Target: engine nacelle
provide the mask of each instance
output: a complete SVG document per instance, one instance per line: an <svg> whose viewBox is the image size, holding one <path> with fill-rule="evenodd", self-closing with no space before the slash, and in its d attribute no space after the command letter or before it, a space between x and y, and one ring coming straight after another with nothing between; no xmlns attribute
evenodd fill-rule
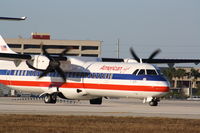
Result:
<svg viewBox="0 0 200 133"><path fill-rule="evenodd" d="M63 95L66 99L81 100L87 100L96 98L96 97L88 95L88 93L83 89L68 88L59 88L59 90Z"/></svg>
<svg viewBox="0 0 200 133"><path fill-rule="evenodd" d="M46 70L46 69L48 66L50 61L46 56L40 55L37 55L33 56L33 58L30 63L34 66L33 67L37 68L38 69Z"/></svg>

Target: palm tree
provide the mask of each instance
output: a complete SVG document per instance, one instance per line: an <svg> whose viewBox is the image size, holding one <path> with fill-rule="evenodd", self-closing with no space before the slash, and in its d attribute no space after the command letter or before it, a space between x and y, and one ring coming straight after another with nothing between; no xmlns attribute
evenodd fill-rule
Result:
<svg viewBox="0 0 200 133"><path fill-rule="evenodd" d="M176 69L174 68L170 68L172 67L164 69L163 69L162 73L164 74L169 81L171 84L172 82L172 80L175 75L175 73Z"/></svg>
<svg viewBox="0 0 200 133"><path fill-rule="evenodd" d="M186 77L186 70L184 69L176 69L175 73L175 77L179 78L180 79L184 77L185 75Z"/></svg>
<svg viewBox="0 0 200 133"><path fill-rule="evenodd" d="M177 77L178 78L180 79L187 75L186 70L184 69L179 69L171 68L167 68L163 70L163 73L167 78L170 82L171 84L173 80L172 79Z"/></svg>
<svg viewBox="0 0 200 133"><path fill-rule="evenodd" d="M177 83L173 83L173 78L183 79L187 74L185 69L179 69L171 68L167 68L163 70L163 73L167 78L170 82L171 86L173 84L177 84ZM182 93L174 91L174 93L173 91L170 95L173 97L182 97L183 96ZM181 89L183 85L182 79L180 83ZM176 80L174 81L176 82ZM176 87L175 85L174 87Z"/></svg>
<svg viewBox="0 0 200 133"><path fill-rule="evenodd" d="M183 79L186 75L187 76L186 70L184 69L176 69L175 74L174 78L175 77L179 79L182 79L180 83L180 86L182 89L183 85Z"/></svg>

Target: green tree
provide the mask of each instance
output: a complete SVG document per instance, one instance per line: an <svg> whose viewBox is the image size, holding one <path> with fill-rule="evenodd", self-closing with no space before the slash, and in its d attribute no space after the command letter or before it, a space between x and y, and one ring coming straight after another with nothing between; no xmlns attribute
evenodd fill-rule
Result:
<svg viewBox="0 0 200 133"><path fill-rule="evenodd" d="M171 84L172 82L172 80L175 75L175 73L176 69L174 68L170 68L172 67L164 69L163 70L162 72L170 82Z"/></svg>
<svg viewBox="0 0 200 133"><path fill-rule="evenodd" d="M186 77L187 75L186 70L184 69L167 68L163 70L163 73L167 78L170 82L171 86L173 83L173 78L183 79L185 75ZM182 98L185 96L181 93L175 92L171 92L170 94L169 92L169 97ZM183 86L183 82L181 80L180 85L181 86Z"/></svg>
<svg viewBox="0 0 200 133"><path fill-rule="evenodd" d="M200 74L198 70L192 69L191 70L191 77L196 80L198 80L196 79L200 77Z"/></svg>
<svg viewBox="0 0 200 133"><path fill-rule="evenodd" d="M175 77L179 79L180 81L180 88L184 87L183 86L183 79L186 75L187 77L187 73L185 69L176 69L174 76Z"/></svg>
<svg viewBox="0 0 200 133"><path fill-rule="evenodd" d="M176 69L175 72L174 77L176 77L180 79L184 79L182 78L187 75L186 70L184 69Z"/></svg>

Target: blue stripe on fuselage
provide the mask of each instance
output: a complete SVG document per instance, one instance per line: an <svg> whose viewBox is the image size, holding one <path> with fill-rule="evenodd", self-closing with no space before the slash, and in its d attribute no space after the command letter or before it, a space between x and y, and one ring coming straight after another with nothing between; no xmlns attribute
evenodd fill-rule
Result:
<svg viewBox="0 0 200 133"><path fill-rule="evenodd" d="M125 74L113 74L112 79L116 79L127 80L144 80L144 79L152 81L166 81L166 80L163 76L159 75L139 75Z"/></svg>
<svg viewBox="0 0 200 133"><path fill-rule="evenodd" d="M107 79L124 80L143 80L145 79L147 81L166 81L166 80L163 76L159 75L139 75L125 74L107 73L98 73L76 72L68 72L64 74L69 78L84 78L101 79ZM4 75L19 76L38 76L42 73L38 71L26 70L0 70L0 75ZM54 72L52 73L50 73L46 76L56 77L60 77L58 73Z"/></svg>

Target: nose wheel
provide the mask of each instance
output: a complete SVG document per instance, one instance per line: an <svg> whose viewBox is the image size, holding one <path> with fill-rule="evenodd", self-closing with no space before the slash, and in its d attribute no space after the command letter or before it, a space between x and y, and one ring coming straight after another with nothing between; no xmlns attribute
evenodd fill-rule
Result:
<svg viewBox="0 0 200 133"><path fill-rule="evenodd" d="M150 106L158 106L158 102L161 101L157 98L153 98L149 103Z"/></svg>

